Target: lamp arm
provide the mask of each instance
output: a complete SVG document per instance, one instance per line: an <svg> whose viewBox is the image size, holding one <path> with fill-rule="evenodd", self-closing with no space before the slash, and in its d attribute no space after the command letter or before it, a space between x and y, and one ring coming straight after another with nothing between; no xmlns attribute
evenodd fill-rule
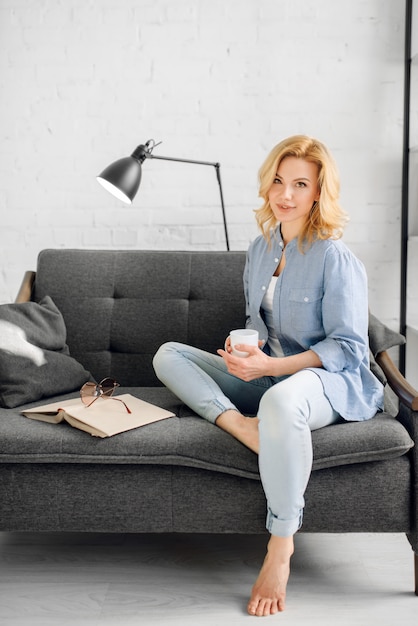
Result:
<svg viewBox="0 0 418 626"><path fill-rule="evenodd" d="M201 165L206 165L211 166L215 168L219 189L223 220L225 237L227 250L228 252L230 250L228 233L225 209L221 179L220 170L220 163L216 162L211 162L178 158L162 156L158 155L154 155L148 150L143 150L141 156L144 158L156 159L170 161L194 164ZM135 153L131 156L135 157ZM141 148L144 146L140 146Z"/></svg>
<svg viewBox="0 0 418 626"><path fill-rule="evenodd" d="M204 161L185 159L181 158L169 157L159 155L155 155L148 152L146 158L156 159L163 160L171 161L188 163L202 165L207 165L215 167L220 164L219 163Z"/></svg>

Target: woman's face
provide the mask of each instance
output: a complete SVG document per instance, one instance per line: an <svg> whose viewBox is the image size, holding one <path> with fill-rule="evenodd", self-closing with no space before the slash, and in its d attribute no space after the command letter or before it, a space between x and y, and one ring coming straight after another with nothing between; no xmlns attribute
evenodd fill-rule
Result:
<svg viewBox="0 0 418 626"><path fill-rule="evenodd" d="M316 164L302 158L290 157L285 157L280 163L273 183L268 193L269 203L276 220L281 223L283 233L283 226L295 236L299 233L305 224L314 202L319 199L318 168Z"/></svg>

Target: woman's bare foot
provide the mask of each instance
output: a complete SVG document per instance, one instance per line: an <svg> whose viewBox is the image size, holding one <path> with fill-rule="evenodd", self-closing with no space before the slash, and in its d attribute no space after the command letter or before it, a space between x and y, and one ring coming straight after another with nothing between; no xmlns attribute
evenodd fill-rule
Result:
<svg viewBox="0 0 418 626"><path fill-rule="evenodd" d="M274 614L285 609L286 587L290 572L290 560L294 549L293 536L289 537L283 537L271 536L268 546L268 551L256 582L253 588L250 600L247 606L248 613L253 616L266 616Z"/></svg>
<svg viewBox="0 0 418 626"><path fill-rule="evenodd" d="M216 425L230 434L253 451L258 454L259 450L259 438L258 427L259 419L255 417L253 418L246 417L234 410L228 410L221 414L216 421Z"/></svg>

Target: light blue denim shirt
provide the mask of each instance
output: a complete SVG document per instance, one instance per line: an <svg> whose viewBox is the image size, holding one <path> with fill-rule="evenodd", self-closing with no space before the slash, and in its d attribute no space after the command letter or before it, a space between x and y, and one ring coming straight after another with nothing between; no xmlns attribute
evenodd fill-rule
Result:
<svg viewBox="0 0 418 626"><path fill-rule="evenodd" d="M285 356L297 354L310 349L318 355L324 368L311 368L321 379L325 393L333 408L346 420L364 420L372 417L383 408L383 386L373 374L369 366L368 323L368 290L366 273L363 265L341 240L317 240L302 253L298 248L298 243L295 238L286 247L286 264L278 279L273 300L273 317L274 327ZM247 326L258 330L261 340L267 343L268 331L263 319L261 304L269 283L283 252L284 245L278 227L270 249L264 237L260 236L252 242L248 250L244 276L244 287L247 306Z"/></svg>

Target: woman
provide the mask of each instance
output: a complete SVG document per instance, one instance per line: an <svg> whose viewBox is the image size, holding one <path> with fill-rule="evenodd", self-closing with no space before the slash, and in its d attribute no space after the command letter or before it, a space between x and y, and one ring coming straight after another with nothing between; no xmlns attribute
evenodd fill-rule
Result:
<svg viewBox="0 0 418 626"><path fill-rule="evenodd" d="M267 499L267 528L270 533L267 554L247 606L249 614L262 617L284 610L286 589L294 547L293 536L301 528L305 491L312 467L311 431L340 421L367 420L383 409L383 387L370 371L368 357L368 306L367 279L363 265L340 240L347 219L339 204L339 177L329 150L321 142L306 136L293 136L275 146L260 169L260 195L265 203L256 212L256 218L262 233L249 247L244 275L244 285L247 308L247 327L259 330L259 347L239 345L235 348L250 353L244 358L232 355L229 338L217 356L174 342L163 345L154 358L155 371L162 382L198 414L232 435L259 455L260 476Z"/></svg>

